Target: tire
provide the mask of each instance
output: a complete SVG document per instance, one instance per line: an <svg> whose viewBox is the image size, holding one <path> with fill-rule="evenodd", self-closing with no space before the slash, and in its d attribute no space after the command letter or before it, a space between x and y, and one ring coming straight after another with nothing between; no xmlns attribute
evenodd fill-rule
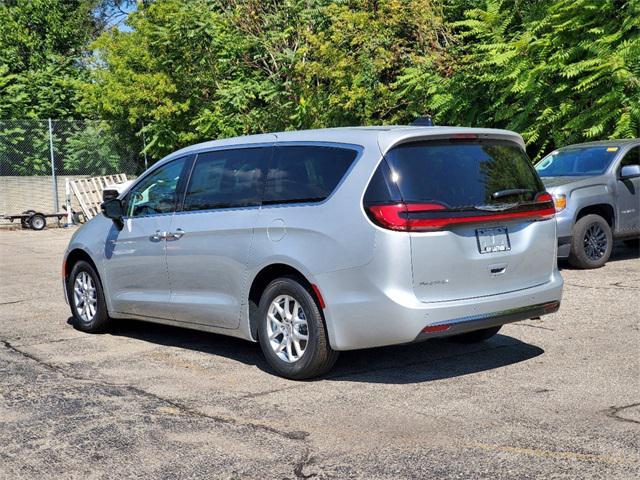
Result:
<svg viewBox="0 0 640 480"><path fill-rule="evenodd" d="M289 379L302 380L322 375L331 369L338 357L338 353L330 348L324 321L320 310L310 291L293 277L282 277L271 282L262 294L257 312L258 318L258 337L265 358L278 375ZM306 333L307 341L300 337Z"/></svg>
<svg viewBox="0 0 640 480"><path fill-rule="evenodd" d="M82 259L73 265L73 267L67 281L67 289L69 302L73 316L73 327L79 330L90 333L99 333L107 330L110 325L111 321L108 315L103 291L99 277L92 265ZM84 306L92 297L95 301L95 306L85 311ZM83 299L79 297L81 292L85 292L87 296ZM79 289L77 293L75 286ZM76 285L77 278L79 284Z"/></svg>
<svg viewBox="0 0 640 480"><path fill-rule="evenodd" d="M31 228L29 221L30 220L30 216L28 217L23 217L20 220L22 229L27 229ZM36 210L29 210L21 212L24 215L31 215L37 212L34 211Z"/></svg>
<svg viewBox="0 0 640 480"><path fill-rule="evenodd" d="M501 326L492 327L484 329L472 331L470 332L450 337L450 340L459 343L463 343L468 344L481 342L489 339L496 335L500 330L503 327Z"/></svg>
<svg viewBox="0 0 640 480"><path fill-rule="evenodd" d="M589 214L579 219L574 226L569 258L569 262L573 267L583 269L592 269L602 267L608 260L611 254L613 243L611 228L605 219L598 215L594 214Z"/></svg>
<svg viewBox="0 0 640 480"><path fill-rule="evenodd" d="M47 221L46 223L46 218L41 214L38 213L34 214L29 218L28 223L31 229L38 231L42 230L46 227Z"/></svg>
<svg viewBox="0 0 640 480"><path fill-rule="evenodd" d="M640 249L640 239L628 239L623 241L626 247L630 248L631 249L636 250Z"/></svg>

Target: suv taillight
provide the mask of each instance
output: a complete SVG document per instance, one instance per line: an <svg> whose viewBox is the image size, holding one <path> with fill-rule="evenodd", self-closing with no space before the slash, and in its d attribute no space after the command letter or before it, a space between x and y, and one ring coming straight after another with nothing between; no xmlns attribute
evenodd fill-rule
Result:
<svg viewBox="0 0 640 480"><path fill-rule="evenodd" d="M543 220L553 218L555 214L555 208L550 194L544 192L537 195L533 203L524 204L504 212L469 210L462 211L458 210L448 210L443 205L431 203L410 203L398 202L386 204L374 204L366 207L372 221L381 227L399 231L434 231L453 225L472 223L480 223L511 220Z"/></svg>

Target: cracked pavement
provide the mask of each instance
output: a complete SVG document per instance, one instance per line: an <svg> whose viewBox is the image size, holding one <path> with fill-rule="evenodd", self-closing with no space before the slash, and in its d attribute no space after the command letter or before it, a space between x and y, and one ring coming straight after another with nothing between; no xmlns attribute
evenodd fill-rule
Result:
<svg viewBox="0 0 640 480"><path fill-rule="evenodd" d="M638 478L640 466L640 254L617 244L613 259L604 268L588 272L562 268L566 284L562 306L558 314L505 326L498 337L479 345L460 345L441 340L419 344L343 353L331 374L317 381L293 382L271 375L257 345L217 335L133 321L118 321L110 334L92 335L76 332L68 323L70 313L62 297L59 272L63 250L72 232L68 229L49 229L41 232L0 230L0 478L105 478L143 476L157 478L355 478L378 479L411 478Z"/></svg>

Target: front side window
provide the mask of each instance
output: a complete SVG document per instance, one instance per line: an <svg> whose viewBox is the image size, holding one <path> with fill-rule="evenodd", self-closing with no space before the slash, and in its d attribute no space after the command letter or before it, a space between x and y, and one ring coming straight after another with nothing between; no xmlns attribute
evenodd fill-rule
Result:
<svg viewBox="0 0 640 480"><path fill-rule="evenodd" d="M542 177L581 176L599 175L604 173L617 153L620 148L609 146L592 146L588 147L574 147L555 151L550 154L541 160L535 167L538 173Z"/></svg>
<svg viewBox="0 0 640 480"><path fill-rule="evenodd" d="M619 168L622 169L622 167L632 165L640 165L640 146L638 146L633 148L627 152L622 160Z"/></svg>
<svg viewBox="0 0 640 480"><path fill-rule="evenodd" d="M267 175L263 204L319 202L327 198L333 191L344 176L357 156L356 150L346 148L319 146L278 146Z"/></svg>
<svg viewBox="0 0 640 480"><path fill-rule="evenodd" d="M188 211L251 206L259 205L263 174L268 158L270 148L248 148L229 150L221 150L199 154L192 172L183 209Z"/></svg>
<svg viewBox="0 0 640 480"><path fill-rule="evenodd" d="M184 169L187 156L179 159L172 161L160 167L140 181L126 196L126 215L129 217L135 217L171 213L175 211L178 200L178 183Z"/></svg>

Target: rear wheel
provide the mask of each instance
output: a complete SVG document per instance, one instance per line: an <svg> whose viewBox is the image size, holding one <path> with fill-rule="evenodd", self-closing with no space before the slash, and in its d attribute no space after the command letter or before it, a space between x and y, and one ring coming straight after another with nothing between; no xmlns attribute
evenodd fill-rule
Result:
<svg viewBox="0 0 640 480"><path fill-rule="evenodd" d="M30 226L33 230L38 230L36 231L43 230L46 226L46 218L41 214L37 213L33 215L32 215L29 220L28 222Z"/></svg>
<svg viewBox="0 0 640 480"><path fill-rule="evenodd" d="M287 378L301 380L321 375L331 369L338 357L338 353L331 349L322 315L311 293L295 279L290 277L284 277L272 281L265 290L261 298L257 314L259 319L258 334L261 348L270 366L280 375Z"/></svg>
<svg viewBox="0 0 640 480"><path fill-rule="evenodd" d="M503 326L497 326L484 329L474 331L450 337L451 340L460 343L476 343L484 341L496 335Z"/></svg>
<svg viewBox="0 0 640 480"><path fill-rule="evenodd" d="M585 269L599 268L605 264L609 258L612 250L612 233L609 225L605 219L598 215L594 214L590 214L583 217L577 221L574 227L569 258L569 263L576 268Z"/></svg>
<svg viewBox="0 0 640 480"><path fill-rule="evenodd" d="M69 301L73 316L73 326L79 330L91 333L96 333L101 332L107 329L110 323L107 311L105 299L100 280L97 273L89 263L83 260L79 260L73 267L72 271L67 280L67 290L69 297Z"/></svg>

